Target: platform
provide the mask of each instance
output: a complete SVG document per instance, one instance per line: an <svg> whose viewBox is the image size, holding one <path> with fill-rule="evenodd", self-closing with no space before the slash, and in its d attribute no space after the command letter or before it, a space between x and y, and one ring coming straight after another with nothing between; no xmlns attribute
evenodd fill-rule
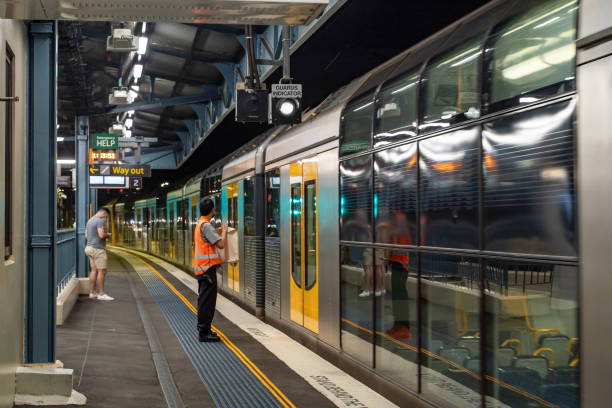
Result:
<svg viewBox="0 0 612 408"><path fill-rule="evenodd" d="M368 407L392 407L392 403L277 330L264 323L220 295L213 325L223 340L218 343L199 343L197 339L195 307L197 282L193 277L169 264L149 255L117 248L109 252L109 272L106 283L107 292L116 300L107 302L80 297L74 311L65 324L57 329L57 356L66 366L74 369L74 388L88 397L87 407L328 407L341 406Z"/></svg>

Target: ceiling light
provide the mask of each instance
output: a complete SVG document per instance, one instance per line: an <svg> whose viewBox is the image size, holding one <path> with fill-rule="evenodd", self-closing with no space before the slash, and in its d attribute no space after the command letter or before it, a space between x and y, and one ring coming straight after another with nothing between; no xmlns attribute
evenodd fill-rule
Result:
<svg viewBox="0 0 612 408"><path fill-rule="evenodd" d="M126 113L128 113L128 117L129 115L130 117L134 115L135 111L134 110L130 110Z"/></svg>
<svg viewBox="0 0 612 408"><path fill-rule="evenodd" d="M132 131L130 130L125 130L124 133L125 137L128 138L132 137Z"/></svg>
<svg viewBox="0 0 612 408"><path fill-rule="evenodd" d="M129 118L125 120L125 127L129 129L132 127L133 123L133 119Z"/></svg>
<svg viewBox="0 0 612 408"><path fill-rule="evenodd" d="M139 44L137 52L139 55L143 55L146 54L148 42L148 38L146 37L139 37L138 44Z"/></svg>
<svg viewBox="0 0 612 408"><path fill-rule="evenodd" d="M59 164L75 164L76 160L74 159L58 159L57 162Z"/></svg>
<svg viewBox="0 0 612 408"><path fill-rule="evenodd" d="M142 76L143 69L143 65L141 64L135 64L133 70L133 74L134 78L138 79L139 78Z"/></svg>
<svg viewBox="0 0 612 408"><path fill-rule="evenodd" d="M57 137L57 142L62 142L64 141L64 137Z"/></svg>
<svg viewBox="0 0 612 408"><path fill-rule="evenodd" d="M147 23L145 22L142 23L142 28L141 32L144 34L146 31Z"/></svg>

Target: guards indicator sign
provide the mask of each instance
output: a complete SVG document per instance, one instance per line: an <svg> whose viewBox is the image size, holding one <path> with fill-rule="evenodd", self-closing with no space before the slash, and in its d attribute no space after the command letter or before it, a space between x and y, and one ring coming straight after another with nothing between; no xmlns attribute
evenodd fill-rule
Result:
<svg viewBox="0 0 612 408"><path fill-rule="evenodd" d="M302 84L271 84L271 98L302 98Z"/></svg>
<svg viewBox="0 0 612 408"><path fill-rule="evenodd" d="M98 149L107 150L109 149L116 150L118 146L118 135L110 133L94 133L93 137L93 149Z"/></svg>
<svg viewBox="0 0 612 408"><path fill-rule="evenodd" d="M113 176L136 177L151 177L151 165L100 165L98 166L91 166L89 170L91 175L96 176Z"/></svg>

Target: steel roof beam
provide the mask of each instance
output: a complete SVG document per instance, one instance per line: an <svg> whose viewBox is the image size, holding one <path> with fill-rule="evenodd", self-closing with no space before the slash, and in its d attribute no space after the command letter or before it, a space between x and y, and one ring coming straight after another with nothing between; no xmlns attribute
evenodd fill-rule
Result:
<svg viewBox="0 0 612 408"><path fill-rule="evenodd" d="M132 110L136 111L141 110L146 110L166 107L187 104L191 104L221 99L218 92L212 92L208 91L201 94L175 97L160 99L154 102L131 103L131 104L118 106L104 113L97 114L96 116L108 115L126 112Z"/></svg>

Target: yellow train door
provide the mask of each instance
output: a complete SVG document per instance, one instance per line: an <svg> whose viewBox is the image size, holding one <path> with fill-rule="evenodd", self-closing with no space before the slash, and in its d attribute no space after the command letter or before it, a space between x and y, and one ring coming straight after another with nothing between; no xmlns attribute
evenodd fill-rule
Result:
<svg viewBox="0 0 612 408"><path fill-rule="evenodd" d="M227 186L227 192L228 226L235 229L238 229L238 183L234 183ZM227 263L227 286L236 292L240 292L239 269L239 262Z"/></svg>
<svg viewBox="0 0 612 408"><path fill-rule="evenodd" d="M318 316L318 227L317 201L318 189L316 159L310 159L290 164L290 190L291 200L290 213L291 228L290 241L291 245L290 280L290 301L291 307L290 316L293 321L316 333L319 327Z"/></svg>

